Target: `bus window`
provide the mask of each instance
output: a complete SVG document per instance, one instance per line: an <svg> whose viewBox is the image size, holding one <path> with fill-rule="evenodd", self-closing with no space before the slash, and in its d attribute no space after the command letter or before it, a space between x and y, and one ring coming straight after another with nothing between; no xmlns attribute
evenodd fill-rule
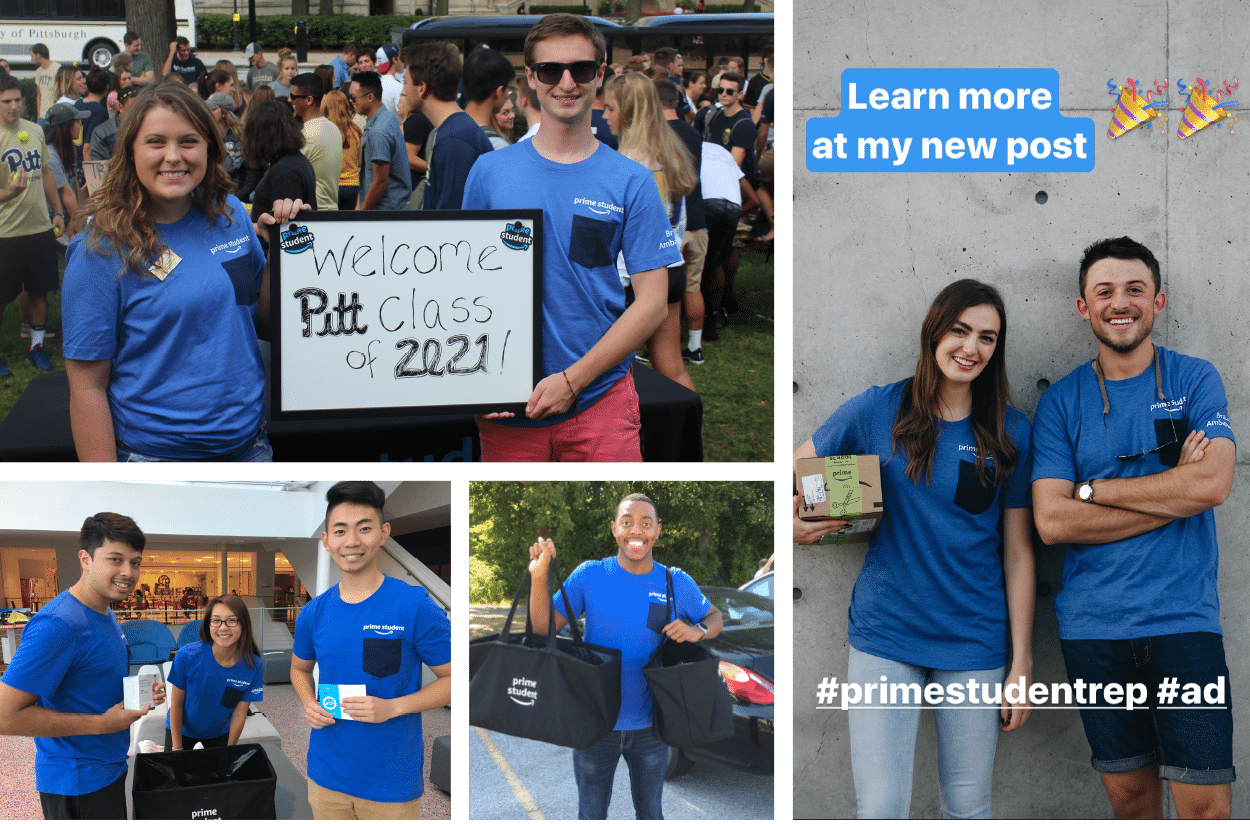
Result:
<svg viewBox="0 0 1250 824"><path fill-rule="evenodd" d="M49 0L49 17L56 18L67 18L71 19L77 17L76 10L76 0Z"/></svg>

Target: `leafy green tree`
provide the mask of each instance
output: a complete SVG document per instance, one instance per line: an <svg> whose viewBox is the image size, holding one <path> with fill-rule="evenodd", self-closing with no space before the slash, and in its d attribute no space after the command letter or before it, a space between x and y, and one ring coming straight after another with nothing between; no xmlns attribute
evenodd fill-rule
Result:
<svg viewBox="0 0 1250 824"><path fill-rule="evenodd" d="M657 561L686 570L702 585L737 586L749 579L758 567L759 560L772 554L773 514L771 482L639 482L621 481L587 482L572 481L510 482L475 482L470 484L470 592L474 601L510 601L528 566L528 547L541 537L554 540L562 577L585 560L615 555L617 549L609 529L619 500L631 492L643 492L655 501L663 530L654 550Z"/></svg>

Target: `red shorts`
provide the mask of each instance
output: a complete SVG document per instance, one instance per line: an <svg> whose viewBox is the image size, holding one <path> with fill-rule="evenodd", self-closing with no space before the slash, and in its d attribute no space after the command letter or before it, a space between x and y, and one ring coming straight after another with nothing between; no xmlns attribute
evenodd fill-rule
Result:
<svg viewBox="0 0 1250 824"><path fill-rule="evenodd" d="M556 461L637 462L642 460L640 449L640 406L631 371L613 385L597 403L569 419L549 426L527 427L510 426L478 416L482 460L491 462L512 461L547 462Z"/></svg>

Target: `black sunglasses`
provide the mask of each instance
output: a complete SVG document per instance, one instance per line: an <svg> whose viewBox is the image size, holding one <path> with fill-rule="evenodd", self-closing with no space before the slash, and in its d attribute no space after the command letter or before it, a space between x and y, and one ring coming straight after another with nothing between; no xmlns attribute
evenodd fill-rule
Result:
<svg viewBox="0 0 1250 824"><path fill-rule="evenodd" d="M549 85L558 84L562 79L564 74L567 70L575 83L587 83L595 79L600 65L599 61L589 60L582 60L569 63L551 62L539 62L530 64L530 68L540 82Z"/></svg>
<svg viewBox="0 0 1250 824"><path fill-rule="evenodd" d="M310 99L315 96L311 94L295 94L293 93L288 95L290 99Z"/></svg>
<svg viewBox="0 0 1250 824"><path fill-rule="evenodd" d="M735 95L739 93L738 89L725 88L721 87L717 87L713 90L718 94L726 94Z"/></svg>

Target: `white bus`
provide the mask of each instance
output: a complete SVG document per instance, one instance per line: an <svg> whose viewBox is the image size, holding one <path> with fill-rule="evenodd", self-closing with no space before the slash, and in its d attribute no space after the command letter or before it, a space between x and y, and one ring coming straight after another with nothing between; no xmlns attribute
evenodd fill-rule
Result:
<svg viewBox="0 0 1250 824"><path fill-rule="evenodd" d="M123 36L127 30L124 0L0 0L0 55L12 64L30 64L29 48L37 42L48 46L51 60L60 63L82 62L107 68L115 55L123 49ZM187 37L195 46L195 16L192 0L174 0L178 35ZM168 45L144 43L144 50L150 54L158 67L167 53Z"/></svg>

